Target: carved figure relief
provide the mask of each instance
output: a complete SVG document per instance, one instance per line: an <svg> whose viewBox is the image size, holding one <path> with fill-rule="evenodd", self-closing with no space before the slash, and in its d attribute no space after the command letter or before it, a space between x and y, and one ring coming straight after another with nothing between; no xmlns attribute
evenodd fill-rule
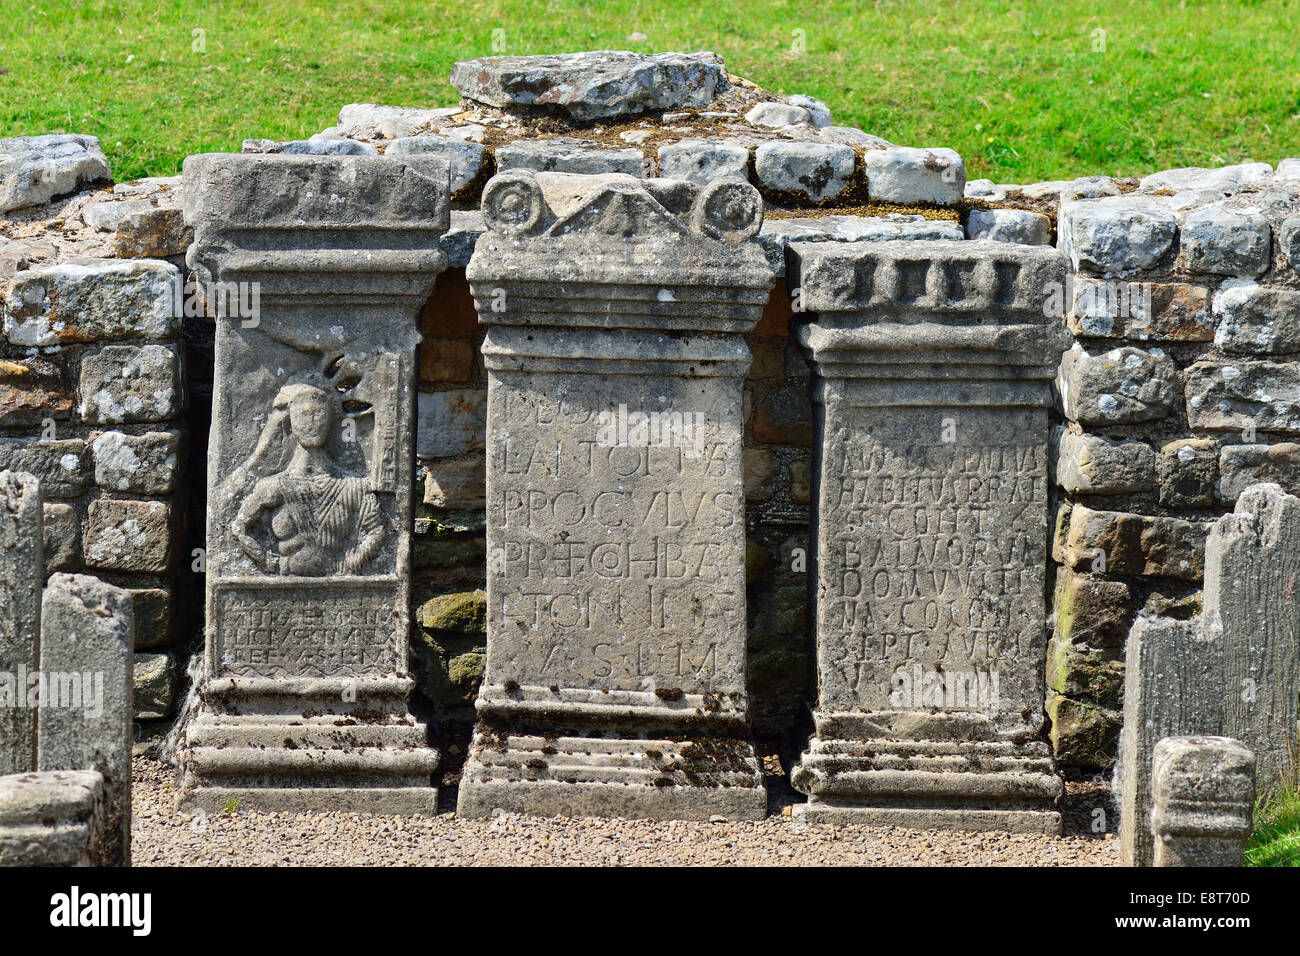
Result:
<svg viewBox="0 0 1300 956"><path fill-rule="evenodd" d="M391 430L381 395L376 395L376 386L391 383L393 355L375 356L373 367L364 367L341 356L326 357L323 369L300 374L279 390L253 452L225 483L238 508L229 526L232 536L258 569L265 574L317 577L338 574L356 575L371 572L393 530L377 493L390 491L391 453L380 445Z"/></svg>

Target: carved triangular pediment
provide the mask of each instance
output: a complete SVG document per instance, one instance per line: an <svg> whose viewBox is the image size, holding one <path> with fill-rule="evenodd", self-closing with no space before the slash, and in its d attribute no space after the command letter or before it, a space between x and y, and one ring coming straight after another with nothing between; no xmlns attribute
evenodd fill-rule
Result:
<svg viewBox="0 0 1300 956"><path fill-rule="evenodd" d="M582 200L572 212L554 224L548 232L553 236L573 234L602 234L621 239L648 238L656 235L695 238L694 234L643 188L637 185L620 183L611 183L601 187Z"/></svg>

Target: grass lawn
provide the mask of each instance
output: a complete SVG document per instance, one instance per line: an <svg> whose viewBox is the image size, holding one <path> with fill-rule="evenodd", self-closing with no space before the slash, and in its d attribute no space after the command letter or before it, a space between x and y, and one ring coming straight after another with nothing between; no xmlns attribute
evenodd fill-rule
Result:
<svg viewBox="0 0 1300 956"><path fill-rule="evenodd" d="M970 176L1022 183L1093 173L1133 175L1173 166L1210 165L1300 155L1300 63L1296 46L1300 1L1206 2L1199 0L1021 0L614 0L602 1L291 0L200 2L193 0L0 0L0 136L72 130L99 135L118 179L175 173L187 153L237 149L244 137L302 138L332 124L339 106L361 100L408 106L452 105L457 99L446 78L452 61L497 52L518 54L609 48L655 51L711 49L724 55L730 69L776 91L810 93L828 102L836 118L905 145L951 145L966 158Z"/></svg>
<svg viewBox="0 0 1300 956"><path fill-rule="evenodd" d="M1300 788L1292 786L1281 790L1267 798L1260 801L1255 813L1255 828L1246 846L1246 864L1252 866L1285 867L1300 867Z"/></svg>

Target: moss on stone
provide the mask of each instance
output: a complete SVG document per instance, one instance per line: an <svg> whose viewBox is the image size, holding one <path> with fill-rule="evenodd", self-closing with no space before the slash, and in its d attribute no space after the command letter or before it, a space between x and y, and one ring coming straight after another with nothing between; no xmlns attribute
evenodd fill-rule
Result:
<svg viewBox="0 0 1300 956"><path fill-rule="evenodd" d="M486 592L480 588L475 590L440 595L426 601L419 609L417 619L422 628L433 631L447 631L464 634L486 635Z"/></svg>

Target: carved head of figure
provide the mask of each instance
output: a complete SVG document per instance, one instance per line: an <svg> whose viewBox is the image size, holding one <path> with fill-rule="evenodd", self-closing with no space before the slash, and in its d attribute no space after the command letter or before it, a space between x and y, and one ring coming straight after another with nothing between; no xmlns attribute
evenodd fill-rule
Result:
<svg viewBox="0 0 1300 956"><path fill-rule="evenodd" d="M310 384L302 383L287 385L279 391L274 404L278 408L288 407L291 429L295 438L302 447L312 449L323 447L328 439L335 420L335 413L331 396L323 389Z"/></svg>

